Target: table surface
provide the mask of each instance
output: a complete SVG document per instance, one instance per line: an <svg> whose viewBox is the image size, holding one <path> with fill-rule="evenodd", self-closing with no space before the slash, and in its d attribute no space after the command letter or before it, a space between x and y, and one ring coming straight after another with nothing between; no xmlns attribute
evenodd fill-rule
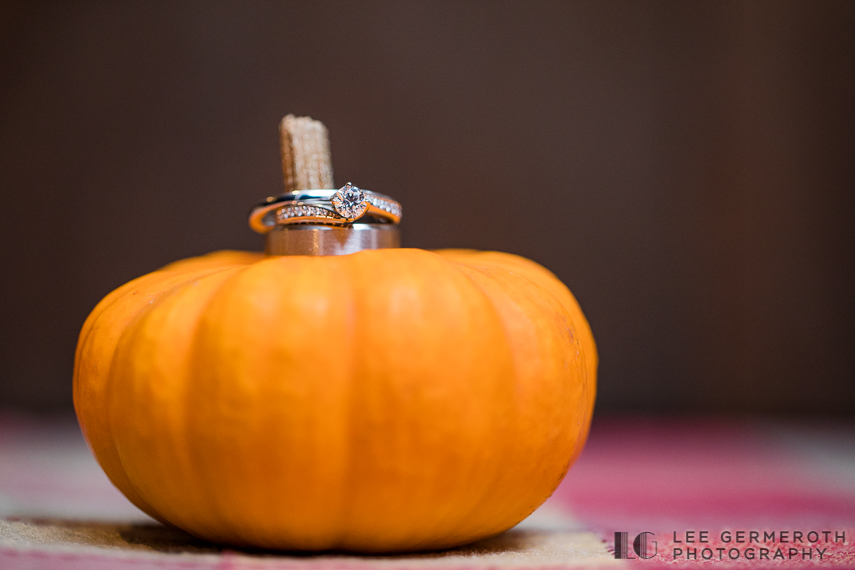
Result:
<svg viewBox="0 0 855 570"><path fill-rule="evenodd" d="M48 420L0 413L0 569L102 569L196 568L342 570L382 567L398 569L437 566L446 569L511 567L520 568L693 567L709 563L721 568L814 567L855 568L855 424L843 422L776 421L704 419L597 418L586 449L552 498L525 522L501 535L464 547L436 553L401 556L306 555L241 551L216 546L156 523L137 510L113 488L90 454L72 417ZM627 559L614 558L614 532L626 532L630 541L641 532L650 532L647 554L657 553L649 560L638 559L630 546ZM751 531L758 531L760 539L749 540ZM703 530L708 542L697 542ZM774 540L763 534L775 531Z"/></svg>

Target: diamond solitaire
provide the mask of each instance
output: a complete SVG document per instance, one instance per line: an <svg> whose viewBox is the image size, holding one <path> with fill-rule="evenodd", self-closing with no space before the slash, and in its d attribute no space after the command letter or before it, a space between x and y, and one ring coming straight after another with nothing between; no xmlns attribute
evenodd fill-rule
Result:
<svg viewBox="0 0 855 570"><path fill-rule="evenodd" d="M331 201L335 211L349 222L356 220L365 214L368 209L369 205L364 193L361 189L349 182L333 195Z"/></svg>

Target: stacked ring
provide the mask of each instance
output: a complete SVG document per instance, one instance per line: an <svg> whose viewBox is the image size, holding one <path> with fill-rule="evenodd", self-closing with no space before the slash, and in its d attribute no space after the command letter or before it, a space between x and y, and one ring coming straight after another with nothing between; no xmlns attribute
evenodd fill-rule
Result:
<svg viewBox="0 0 855 570"><path fill-rule="evenodd" d="M316 224L346 226L365 216L371 216L381 223L399 224L403 210L399 203L387 196L357 187L349 182L339 190L323 189L294 191L275 197L271 197L253 207L249 216L250 227L255 231L263 234L269 232L277 225L306 224Z"/></svg>

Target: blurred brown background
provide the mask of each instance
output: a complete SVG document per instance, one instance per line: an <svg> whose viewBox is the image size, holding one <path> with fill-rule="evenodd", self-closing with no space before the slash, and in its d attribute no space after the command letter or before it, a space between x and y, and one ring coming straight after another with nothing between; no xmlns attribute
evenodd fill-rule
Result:
<svg viewBox="0 0 855 570"><path fill-rule="evenodd" d="M70 409L73 352L79 327L99 299L115 287L174 259L222 248L259 249L263 241L245 225L249 205L281 190L276 123L288 112L321 118L330 128L336 178L395 195L405 204L405 243L426 248L453 246L505 250L531 257L552 269L573 289L590 318L601 352L599 411L848 414L855 412L853 270L855 170L855 2L281 2L165 2L4 3L0 9L0 256L3 292L0 303L0 407L48 411Z"/></svg>

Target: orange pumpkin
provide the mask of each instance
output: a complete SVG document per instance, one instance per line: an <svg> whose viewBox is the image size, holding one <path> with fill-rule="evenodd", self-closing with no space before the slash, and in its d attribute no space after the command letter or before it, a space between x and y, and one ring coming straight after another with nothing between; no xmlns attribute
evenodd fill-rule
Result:
<svg viewBox="0 0 855 570"><path fill-rule="evenodd" d="M514 255L490 252L389 249L326 257L267 257L254 253L220 252L175 263L122 286L103 299L84 323L77 349L74 382L75 407L86 439L110 479L134 504L153 517L205 539L238 545L279 549L387 552L451 547L498 533L523 520L551 495L584 445L594 402L597 353L588 324L569 290L545 268Z"/></svg>

